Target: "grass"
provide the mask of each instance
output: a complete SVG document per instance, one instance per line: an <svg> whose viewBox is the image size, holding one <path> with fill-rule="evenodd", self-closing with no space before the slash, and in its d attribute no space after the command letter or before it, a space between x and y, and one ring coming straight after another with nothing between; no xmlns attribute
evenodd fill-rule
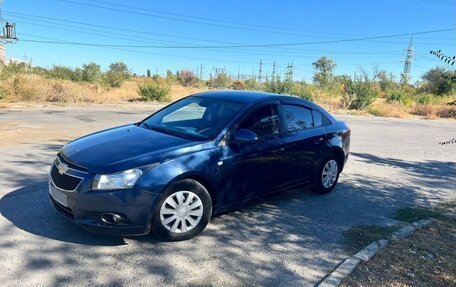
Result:
<svg viewBox="0 0 456 287"><path fill-rule="evenodd" d="M0 108L5 108L5 103L10 107L15 103L20 105L24 103L51 103L67 105L72 104L118 104L142 100L138 91L142 83L153 78L133 77L129 80L123 81L120 87L112 87L98 83L79 82L45 77L37 74L17 73L5 78L0 79ZM295 91L299 95L309 97L315 102L331 112L360 115L370 114L383 117L407 118L413 116L417 116L430 119L439 118L456 118L456 105L449 105L449 103L456 100L456 95L442 96L423 95L426 101L416 98L413 103L406 105L396 101L387 101L384 95L376 99L371 106L363 110L349 110L344 106L340 87L329 90L309 84L296 85L301 88ZM195 86L184 87L176 81L170 80L171 84L168 97L159 97L154 100L161 101L175 101L185 96L196 93L211 90L202 80ZM262 88L257 83L257 88Z"/></svg>
<svg viewBox="0 0 456 287"><path fill-rule="evenodd" d="M403 105L399 103L395 102L388 102L384 99L376 99L372 105L368 108L369 113L370 113L376 116L385 117L386 117L409 118L411 115L408 109Z"/></svg>
<svg viewBox="0 0 456 287"><path fill-rule="evenodd" d="M75 82L67 80L53 79L49 79L39 75L31 74L18 74L0 82L3 96L0 101L0 104L24 102L37 103L60 103L64 104L83 103L114 104L141 100L138 94L138 86L142 83L142 79L134 78L123 82L121 86L117 88L113 88L102 84L82 82ZM173 84L169 93L169 100L173 101L194 93L208 90L208 88L184 87L178 84Z"/></svg>
<svg viewBox="0 0 456 287"><path fill-rule="evenodd" d="M414 233L405 239L391 242L386 248L378 253L369 261L358 265L352 273L339 285L344 287L353 286L456 286L456 218L449 216L444 213L456 211L456 201L439 204L432 209L418 208L402 208L397 211L395 219L409 223L424 219L432 218L436 220L430 225ZM388 238L398 227L384 227L368 225L356 226L344 233L345 238L348 248L356 252L373 241L382 238Z"/></svg>
<svg viewBox="0 0 456 287"><path fill-rule="evenodd" d="M343 232L344 242L348 251L352 252L356 252L368 245L374 241L381 239L387 238L394 232L401 227L395 226L389 226L367 225L359 225L351 228Z"/></svg>
<svg viewBox="0 0 456 287"><path fill-rule="evenodd" d="M424 219L434 218L435 219L442 219L446 217L446 216L442 211L438 210L429 209L417 208L402 208L397 211L395 218L396 219L400 221L411 223Z"/></svg>
<svg viewBox="0 0 456 287"><path fill-rule="evenodd" d="M456 220L453 218L445 217L422 229L417 231L406 239L393 242L377 254L370 261L361 264L339 285L345 287L352 286L434 286L439 287L456 286L456 258L455 254L456 246ZM432 215L435 213L428 213Z"/></svg>

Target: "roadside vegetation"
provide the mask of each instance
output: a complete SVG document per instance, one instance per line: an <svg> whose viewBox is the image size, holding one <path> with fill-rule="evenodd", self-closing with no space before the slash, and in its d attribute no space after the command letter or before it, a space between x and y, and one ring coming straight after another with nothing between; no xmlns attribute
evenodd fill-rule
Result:
<svg viewBox="0 0 456 287"><path fill-rule="evenodd" d="M413 84L401 83L391 74L373 67L369 70L361 69L353 75L335 75L334 70L337 65L333 60L327 57L321 57L313 62L314 73L312 82L294 81L278 75L274 75L260 82L254 77L242 80L231 76L223 69L214 69L207 80L200 79L193 71L186 69L175 72L168 70L165 76L153 75L148 69L143 77L131 73L126 64L121 62L112 63L105 71L97 63L88 63L76 68L61 66L53 66L48 68L36 67L32 69L20 64L4 66L0 66L0 107L8 103L24 102L89 103L117 103L131 101L145 101L166 102L175 100L192 93L216 89L255 90L291 95L310 100L320 104L331 111L335 111L358 114L371 114L379 116L406 117L413 115L429 118L456 118L456 72L442 67L433 68L423 74L421 80Z"/></svg>
<svg viewBox="0 0 456 287"><path fill-rule="evenodd" d="M341 286L443 286L456 286L456 258L454 254L456 247L456 218L447 214L447 212L455 212L456 204L451 202L432 209L414 208L407 208L399 209L394 218L406 222L414 222L422 219L433 218L434 222L404 239L392 242L369 261L361 264L342 282ZM371 237L376 241L375 231L371 229ZM350 234L356 233L359 228L355 228ZM363 228L361 233L365 234L367 229Z"/></svg>

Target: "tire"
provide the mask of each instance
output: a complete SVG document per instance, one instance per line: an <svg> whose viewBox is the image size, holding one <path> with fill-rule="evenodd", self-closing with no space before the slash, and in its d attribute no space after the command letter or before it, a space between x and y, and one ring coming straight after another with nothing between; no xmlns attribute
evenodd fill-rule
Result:
<svg viewBox="0 0 456 287"><path fill-rule="evenodd" d="M341 169L341 164L339 159L335 154L330 154L323 159L319 165L314 180L313 184L312 191L317 194L328 194L334 189L337 184L339 176ZM325 171L326 176L322 175Z"/></svg>
<svg viewBox="0 0 456 287"><path fill-rule="evenodd" d="M155 209L152 221L152 229L153 233L163 240L168 241L178 241L190 239L198 234L207 226L212 214L212 201L208 192L205 187L195 180L185 179L172 184L163 194Z"/></svg>

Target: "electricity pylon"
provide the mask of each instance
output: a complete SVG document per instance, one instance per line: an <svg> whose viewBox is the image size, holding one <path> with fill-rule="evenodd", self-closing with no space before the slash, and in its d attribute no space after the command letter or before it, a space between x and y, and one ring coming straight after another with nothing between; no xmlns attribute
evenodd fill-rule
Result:
<svg viewBox="0 0 456 287"><path fill-rule="evenodd" d="M2 14L2 8L3 0L0 0L0 23L2 27L3 25L3 31L1 35L0 33L0 43L11 43L17 41L16 34L16 27L15 23L9 22L4 20Z"/></svg>
<svg viewBox="0 0 456 287"><path fill-rule="evenodd" d="M414 54L413 45L412 47L413 41L413 34L410 39L409 45L407 49L405 50L406 54L403 71L401 75L401 84L407 84L410 78L410 72Z"/></svg>

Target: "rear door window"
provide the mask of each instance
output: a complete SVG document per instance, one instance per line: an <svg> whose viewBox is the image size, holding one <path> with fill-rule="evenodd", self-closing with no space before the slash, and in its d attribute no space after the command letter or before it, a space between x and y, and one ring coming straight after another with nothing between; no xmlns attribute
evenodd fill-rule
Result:
<svg viewBox="0 0 456 287"><path fill-rule="evenodd" d="M312 114L312 110L306 108L301 106L293 105L282 105L281 108L287 129L289 132L293 132L311 128L314 127L314 123Z"/></svg>

